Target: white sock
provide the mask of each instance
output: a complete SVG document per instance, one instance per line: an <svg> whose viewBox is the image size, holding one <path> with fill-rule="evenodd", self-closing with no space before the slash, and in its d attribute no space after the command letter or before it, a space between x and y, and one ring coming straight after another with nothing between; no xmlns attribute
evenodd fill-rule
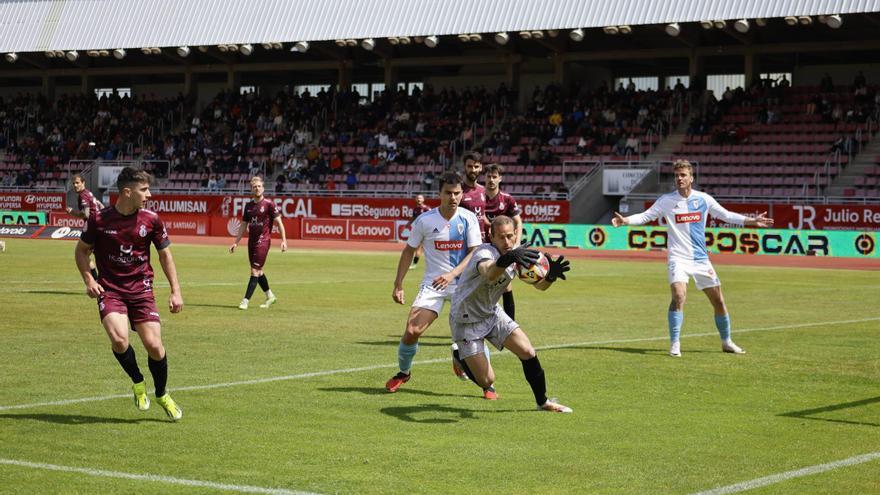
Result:
<svg viewBox="0 0 880 495"><path fill-rule="evenodd" d="M265 292L265 294L267 299L272 299L270 298L274 297L274 296L271 289L270 289Z"/></svg>

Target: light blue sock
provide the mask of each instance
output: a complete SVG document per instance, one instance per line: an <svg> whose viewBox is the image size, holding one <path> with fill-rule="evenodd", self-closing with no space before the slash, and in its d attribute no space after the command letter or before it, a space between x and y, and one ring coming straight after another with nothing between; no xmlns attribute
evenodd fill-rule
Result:
<svg viewBox="0 0 880 495"><path fill-rule="evenodd" d="M412 344L411 345L405 344L401 340L398 350L398 357L399 367L401 372L409 374L411 370L413 359L418 349L418 343Z"/></svg>
<svg viewBox="0 0 880 495"><path fill-rule="evenodd" d="M722 341L726 341L730 339L731 327L730 318L728 314L721 316L715 315L715 321L716 327L719 333L720 337Z"/></svg>
<svg viewBox="0 0 880 495"><path fill-rule="evenodd" d="M678 342L680 338L680 334L681 328L683 321L683 311L668 311L668 321L670 338L670 342Z"/></svg>

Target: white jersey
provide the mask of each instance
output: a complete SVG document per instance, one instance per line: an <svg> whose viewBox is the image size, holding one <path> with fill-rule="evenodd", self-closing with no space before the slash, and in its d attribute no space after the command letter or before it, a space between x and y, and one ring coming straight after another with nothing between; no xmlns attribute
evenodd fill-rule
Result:
<svg viewBox="0 0 880 495"><path fill-rule="evenodd" d="M411 226L411 232L407 242L410 247L415 248L422 244L424 250L425 266L425 273L422 284L430 284L438 276L451 271L464 259L470 248L481 244L481 232L478 218L471 212L459 206L451 219L447 220L440 213L438 208L434 208L418 216Z"/></svg>
<svg viewBox="0 0 880 495"><path fill-rule="evenodd" d="M677 190L661 196L646 212L626 217L631 225L641 225L663 217L667 225L668 235L667 247L669 260L686 261L708 260L705 238L705 227L708 214L730 224L742 226L747 218L743 215L726 210L710 195L693 189L687 198L680 195Z"/></svg>

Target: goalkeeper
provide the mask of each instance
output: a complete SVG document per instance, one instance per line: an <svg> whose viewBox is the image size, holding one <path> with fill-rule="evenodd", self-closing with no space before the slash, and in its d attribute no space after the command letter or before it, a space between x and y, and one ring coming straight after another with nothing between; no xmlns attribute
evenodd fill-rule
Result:
<svg viewBox="0 0 880 495"><path fill-rule="evenodd" d="M454 294L450 314L450 324L453 339L458 346L458 357L462 368L474 382L483 387L491 385L495 380L494 373L483 351L483 339L487 339L500 350L506 347L520 358L525 376L534 394L538 408L545 411L571 413L572 409L547 398L545 376L535 350L524 331L497 304L507 286L516 276L516 264L528 267L538 261L540 253L525 246L515 248L517 235L513 220L509 217L501 215L493 220L490 231L491 243L483 244L476 249L461 276ZM534 286L540 290L545 290L558 279L565 280L565 274L569 269L569 263L561 255L555 260L547 256L550 266L547 276Z"/></svg>

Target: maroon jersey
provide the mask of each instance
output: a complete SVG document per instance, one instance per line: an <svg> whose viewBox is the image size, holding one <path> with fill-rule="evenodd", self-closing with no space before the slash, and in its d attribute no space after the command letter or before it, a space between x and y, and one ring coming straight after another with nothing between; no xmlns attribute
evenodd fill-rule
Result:
<svg viewBox="0 0 880 495"><path fill-rule="evenodd" d="M431 208L424 204L420 205L418 205L414 206L413 211L412 218L411 216L410 224L423 213L424 213L430 210Z"/></svg>
<svg viewBox="0 0 880 495"><path fill-rule="evenodd" d="M500 191L493 199L486 196L485 200L484 213L489 224L499 215L504 215L512 218L517 215L521 215L521 209L513 197L506 193ZM489 235L490 225L484 224L483 227L484 240L489 243Z"/></svg>
<svg viewBox="0 0 880 495"><path fill-rule="evenodd" d="M473 187L466 184L462 183L463 192L460 206L473 212L481 223L484 223L485 215L484 211L485 205L485 188L481 185L477 184Z"/></svg>
<svg viewBox="0 0 880 495"><path fill-rule="evenodd" d="M276 204L271 200L264 198L258 202L253 200L244 208L243 221L248 222L249 246L263 245L268 246L271 240L272 221L281 214Z"/></svg>
<svg viewBox="0 0 880 495"><path fill-rule="evenodd" d="M93 194L87 189L84 189L78 193L79 210L82 212L87 208L89 209L89 216L95 215L99 209L97 201Z"/></svg>
<svg viewBox="0 0 880 495"><path fill-rule="evenodd" d="M165 227L158 215L150 210L140 209L132 215L122 215L114 206L110 206L89 217L81 237L82 242L93 246L95 258L99 274L98 282L104 289L118 293L124 296L137 296L151 293L154 273L150 264L150 246L151 242L158 250L166 248L170 243Z"/></svg>

